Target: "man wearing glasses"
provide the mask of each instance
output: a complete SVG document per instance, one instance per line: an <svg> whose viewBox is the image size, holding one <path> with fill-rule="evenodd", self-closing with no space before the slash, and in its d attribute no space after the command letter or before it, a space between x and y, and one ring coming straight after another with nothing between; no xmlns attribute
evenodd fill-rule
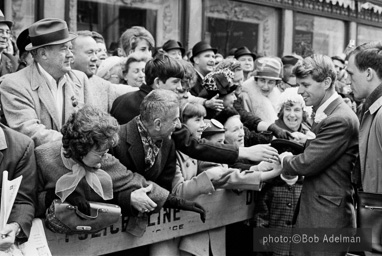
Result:
<svg viewBox="0 0 382 256"><path fill-rule="evenodd" d="M18 65L17 64L17 58L6 52L7 47L8 47L11 42L10 41L11 30L13 23L12 21L5 20L3 13L0 10L0 77L6 74L12 73L16 71Z"/></svg>

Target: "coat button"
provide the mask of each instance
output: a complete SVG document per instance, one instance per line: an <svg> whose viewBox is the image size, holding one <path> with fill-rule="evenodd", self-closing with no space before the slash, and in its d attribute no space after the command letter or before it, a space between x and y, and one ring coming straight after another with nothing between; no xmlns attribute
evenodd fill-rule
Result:
<svg viewBox="0 0 382 256"><path fill-rule="evenodd" d="M287 203L288 208L289 207L292 207L292 204L291 203Z"/></svg>

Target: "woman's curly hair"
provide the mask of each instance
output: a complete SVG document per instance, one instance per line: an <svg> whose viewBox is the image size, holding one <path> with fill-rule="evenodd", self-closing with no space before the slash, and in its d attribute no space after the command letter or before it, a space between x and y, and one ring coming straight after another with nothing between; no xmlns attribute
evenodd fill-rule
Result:
<svg viewBox="0 0 382 256"><path fill-rule="evenodd" d="M119 137L118 136L119 126L117 120L108 114L96 108L89 106L84 106L84 107L71 115L66 123L62 126L61 132L63 135L62 142L64 150L64 157L71 158L80 159L85 156L95 147L97 149L114 147L118 142Z"/></svg>

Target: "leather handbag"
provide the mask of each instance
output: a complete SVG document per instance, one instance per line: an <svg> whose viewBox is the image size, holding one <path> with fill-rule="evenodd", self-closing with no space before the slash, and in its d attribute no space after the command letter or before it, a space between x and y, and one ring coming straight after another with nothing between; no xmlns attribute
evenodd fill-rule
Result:
<svg viewBox="0 0 382 256"><path fill-rule="evenodd" d="M59 199L55 199L47 210L46 213L45 225L52 231L56 233L69 234L84 234L95 233L117 222L121 216L121 209L118 205L96 202L89 202L91 210L91 216L86 215L79 211L77 207L64 202L63 204Z"/></svg>
<svg viewBox="0 0 382 256"><path fill-rule="evenodd" d="M364 241L368 244L372 246L373 251L382 252L382 194L362 192L363 191L357 191L357 222L358 232L368 232L362 228L371 229L371 235L366 233L363 236Z"/></svg>

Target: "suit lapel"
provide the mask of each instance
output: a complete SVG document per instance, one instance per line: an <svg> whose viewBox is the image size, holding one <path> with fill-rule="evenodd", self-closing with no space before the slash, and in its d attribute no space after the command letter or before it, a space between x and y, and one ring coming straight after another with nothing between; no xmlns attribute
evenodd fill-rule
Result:
<svg viewBox="0 0 382 256"><path fill-rule="evenodd" d="M145 160L144 162L145 156L144 151L140 135L137 128L137 124L134 118L133 121L126 125L126 141L129 146L128 149L129 153L131 157L134 162L135 166L138 171L143 173L145 169Z"/></svg>
<svg viewBox="0 0 382 256"><path fill-rule="evenodd" d="M61 117L59 117L57 108L56 107L54 98L52 93L50 90L45 77L39 71L35 62L31 70L32 74L31 86L32 90L34 90L38 92L39 98L46 108L54 123L56 127L60 127L60 121Z"/></svg>
<svg viewBox="0 0 382 256"><path fill-rule="evenodd" d="M341 97L338 97L338 98L331 102L328 106L324 111L324 113L328 116L330 116L333 112L341 103L343 101ZM322 122L318 123L315 122L313 118L313 122L312 126L311 131L316 134L318 133Z"/></svg>

